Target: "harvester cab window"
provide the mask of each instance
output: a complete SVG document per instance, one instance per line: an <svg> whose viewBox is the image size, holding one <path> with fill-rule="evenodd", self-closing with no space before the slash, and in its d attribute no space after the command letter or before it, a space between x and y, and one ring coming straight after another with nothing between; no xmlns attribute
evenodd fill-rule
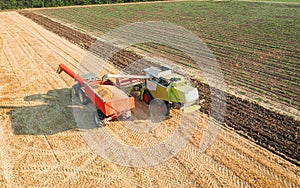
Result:
<svg viewBox="0 0 300 188"><path fill-rule="evenodd" d="M163 78L159 78L158 83L166 87L170 84L167 80Z"/></svg>
<svg viewBox="0 0 300 188"><path fill-rule="evenodd" d="M159 79L155 77L152 77L151 81L152 79L152 81L159 82Z"/></svg>

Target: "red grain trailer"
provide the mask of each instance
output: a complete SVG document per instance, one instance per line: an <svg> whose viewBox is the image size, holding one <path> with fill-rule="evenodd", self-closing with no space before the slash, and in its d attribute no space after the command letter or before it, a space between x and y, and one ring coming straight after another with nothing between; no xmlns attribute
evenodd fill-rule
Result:
<svg viewBox="0 0 300 188"><path fill-rule="evenodd" d="M131 114L131 109L135 107L134 98L130 94L126 93L122 90L114 83L112 81L108 80L103 81L98 79L97 75L90 73L80 76L76 74L71 70L63 64L60 64L57 70L58 75L63 71L76 80L76 84L72 87L72 91L74 95L79 97L80 102L84 105L88 104L90 101L94 103L96 107L96 111L93 113L94 121L97 126L101 126L105 125L109 121L118 118L125 119L130 118ZM100 86L108 89L112 92L112 97L105 100L105 97L101 96L101 94L94 89Z"/></svg>

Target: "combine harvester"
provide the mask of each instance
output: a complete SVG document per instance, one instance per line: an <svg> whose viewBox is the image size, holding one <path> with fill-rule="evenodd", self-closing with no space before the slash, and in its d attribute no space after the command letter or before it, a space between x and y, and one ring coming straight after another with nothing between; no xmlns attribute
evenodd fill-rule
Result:
<svg viewBox="0 0 300 188"><path fill-rule="evenodd" d="M96 126L103 126L111 120L118 118L123 119L127 119L131 117L131 111L129 111L135 107L134 97L129 94L135 92L139 92L139 99L148 104L155 103L158 111L165 116L169 115L170 107L175 107L180 109L185 113L192 112L201 108L198 104L198 90L190 85L186 79L181 75L173 73L171 69L163 66L159 67L151 67L144 70L145 75L107 74L103 76L101 81L95 73L90 73L79 76L77 75L63 64L60 64L57 73L65 72L70 76L75 79L76 83L73 85L72 90L73 95L78 96L81 104L86 105L90 101L94 103L97 109L93 114ZM111 92L111 97L107 98L104 93L108 90ZM111 81L114 77L115 82Z"/></svg>

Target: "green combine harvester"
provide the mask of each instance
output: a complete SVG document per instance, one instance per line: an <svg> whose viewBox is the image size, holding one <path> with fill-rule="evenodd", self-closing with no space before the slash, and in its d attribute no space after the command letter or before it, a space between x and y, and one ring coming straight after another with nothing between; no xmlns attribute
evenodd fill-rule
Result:
<svg viewBox="0 0 300 188"><path fill-rule="evenodd" d="M175 107L181 109L185 113L192 112L200 109L199 100L198 102L199 96L198 91L195 87L191 86L184 76L172 72L172 69L164 66L158 67L151 67L144 69L144 75L108 74L104 75L102 78L103 81L112 78L116 78L116 85L125 90L130 92L134 91L138 91L140 100L143 100L145 103L150 104L154 102L158 104L160 108L163 115L168 115L171 107Z"/></svg>

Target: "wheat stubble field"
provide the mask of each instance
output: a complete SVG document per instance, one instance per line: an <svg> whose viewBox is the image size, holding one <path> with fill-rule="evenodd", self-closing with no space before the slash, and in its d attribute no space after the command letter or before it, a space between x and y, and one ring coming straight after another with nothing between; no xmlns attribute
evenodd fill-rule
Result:
<svg viewBox="0 0 300 188"><path fill-rule="evenodd" d="M0 183L1 187L55 186L60 187L67 186L85 186L98 187L103 186L126 187L223 187L300 187L299 167L274 154L231 130L220 125L220 131L216 139L206 152L200 153L198 147L207 123L207 115L201 113L197 128L187 146L172 158L155 166L140 168L119 166L99 156L89 146L79 132L87 130L78 129L73 114L73 108L81 108L72 104L71 89L74 80L64 74L58 75L54 72L61 62L75 70L85 53L82 49L52 33L28 19L15 12L0 12L0 34L1 38L0 69L0 156L1 161ZM133 145L142 145L148 142L147 138L141 138L118 122L112 122L109 126L103 127L118 140ZM158 140L168 136L168 131L158 129L155 133ZM164 126L172 131L172 119L165 121Z"/></svg>

